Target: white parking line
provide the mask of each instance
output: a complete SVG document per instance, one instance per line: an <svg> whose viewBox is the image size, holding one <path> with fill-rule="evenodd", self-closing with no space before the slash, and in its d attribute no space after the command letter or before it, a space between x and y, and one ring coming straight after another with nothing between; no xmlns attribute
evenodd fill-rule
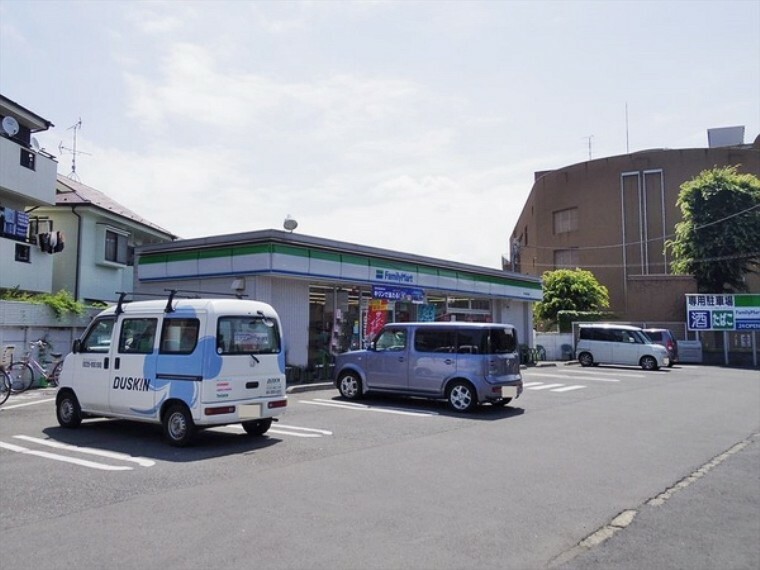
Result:
<svg viewBox="0 0 760 570"><path fill-rule="evenodd" d="M21 446L0 442L0 448L16 452L73 464L94 469L109 471L122 471L131 470L134 468L127 466L114 466L65 456L42 451L33 450Z"/></svg>
<svg viewBox="0 0 760 570"><path fill-rule="evenodd" d="M305 404L316 405L361 411L384 413L420 417L427 417L440 415L435 412L413 412L390 408L383 408L348 402L341 403L328 400L315 399L317 400L301 400L300 403Z"/></svg>
<svg viewBox="0 0 760 570"><path fill-rule="evenodd" d="M51 440L22 435L16 435L12 437L45 446L86 454L94 455L107 458L136 463L143 467L150 467L155 465L155 461L141 457L136 457L126 454L87 447L81 447L67 444Z"/></svg>
<svg viewBox="0 0 760 570"><path fill-rule="evenodd" d="M561 387L565 385L562 384L544 384L542 385L529 387L528 389L533 390L544 390Z"/></svg>
<svg viewBox="0 0 760 570"><path fill-rule="evenodd" d="M267 432L267 434L271 434L271 433L296 437L307 438L317 438L322 437L325 435L333 435L332 431L312 428L306 428L302 427L277 424L277 427L270 428ZM244 429L241 424L231 424L233 425L223 426L223 428L233 429L237 431L243 431Z"/></svg>
<svg viewBox="0 0 760 570"><path fill-rule="evenodd" d="M554 392L566 392L581 389L586 388L586 386L580 385L573 385L571 386L566 386L561 388L557 388L550 391Z"/></svg>
<svg viewBox="0 0 760 570"><path fill-rule="evenodd" d="M593 376L581 376L573 375L572 380L592 381L607 382L620 382L620 379L616 378L608 378ZM530 378L535 376L540 377L553 378L570 379L568 376L559 374L546 373L537 373L530 373ZM524 384L525 386L532 383Z"/></svg>
<svg viewBox="0 0 760 570"><path fill-rule="evenodd" d="M49 399L45 399L30 401L18 404L4 405L0 407L0 411L13 409L23 407L40 404L53 402L56 400L53 398Z"/></svg>

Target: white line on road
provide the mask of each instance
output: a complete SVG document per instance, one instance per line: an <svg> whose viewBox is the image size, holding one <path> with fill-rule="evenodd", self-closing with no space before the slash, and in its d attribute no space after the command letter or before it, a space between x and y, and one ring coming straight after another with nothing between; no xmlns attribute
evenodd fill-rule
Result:
<svg viewBox="0 0 760 570"><path fill-rule="evenodd" d="M563 384L542 384L544 385L528 387L530 388L527 389L534 390L545 390L554 388L558 388L564 386Z"/></svg>
<svg viewBox="0 0 760 570"><path fill-rule="evenodd" d="M362 404L351 403L347 402L339 403L331 401L316 399L318 400L303 400L299 403L314 405L317 405L362 411L383 413L403 415L419 417L424 417L437 416L439 413L431 412L411 412L397 409L374 407Z"/></svg>
<svg viewBox="0 0 760 570"><path fill-rule="evenodd" d="M78 465L94 469L109 471L120 471L131 470L134 468L127 466L113 466L75 458L64 456L43 451L32 450L21 446L0 442L0 448L16 452Z"/></svg>
<svg viewBox="0 0 760 570"><path fill-rule="evenodd" d="M6 405L0 407L0 411L13 409L23 407L39 404L52 402L56 400L53 398L48 399L44 399L26 402L18 404Z"/></svg>
<svg viewBox="0 0 760 570"><path fill-rule="evenodd" d="M573 386L568 386L551 390L553 392L566 392L581 389L586 388L586 386L580 385L571 385Z"/></svg>
<svg viewBox="0 0 760 570"><path fill-rule="evenodd" d="M572 379L575 380L589 381L612 382L620 382L620 379L614 378L606 378L594 376L579 376L573 375ZM538 376L539 377L556 378L569 379L569 377L564 375L559 374L543 373L531 373L530 377ZM523 384L526 386L529 384L536 384L534 383Z"/></svg>
<svg viewBox="0 0 760 570"><path fill-rule="evenodd" d="M320 430L308 428L301 428L293 426L282 426L278 424L278 428L270 428L267 432L267 434L277 434L305 438L318 438L324 435L332 435L332 432L325 430ZM233 429L237 431L243 431L244 429L241 424L233 424L224 426L220 429ZM308 432L318 432L316 433L299 433L299 431Z"/></svg>
<svg viewBox="0 0 760 570"><path fill-rule="evenodd" d="M51 440L22 435L14 435L15 438L50 447L108 458L135 463L143 467L150 467L155 465L155 461L141 457L136 457L126 454L87 447L81 447L67 444Z"/></svg>

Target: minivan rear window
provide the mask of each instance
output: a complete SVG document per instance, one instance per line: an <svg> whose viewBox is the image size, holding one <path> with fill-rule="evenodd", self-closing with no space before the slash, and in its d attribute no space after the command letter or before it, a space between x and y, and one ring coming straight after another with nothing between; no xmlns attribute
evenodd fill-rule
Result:
<svg viewBox="0 0 760 570"><path fill-rule="evenodd" d="M506 354L515 352L517 344L514 330L508 327L496 327L485 329L458 329L457 333L457 352L461 354Z"/></svg>
<svg viewBox="0 0 760 570"><path fill-rule="evenodd" d="M220 317L218 321L217 336L217 353L222 354L271 354L280 352L280 336L276 321L270 319L258 317L236 317Z"/></svg>

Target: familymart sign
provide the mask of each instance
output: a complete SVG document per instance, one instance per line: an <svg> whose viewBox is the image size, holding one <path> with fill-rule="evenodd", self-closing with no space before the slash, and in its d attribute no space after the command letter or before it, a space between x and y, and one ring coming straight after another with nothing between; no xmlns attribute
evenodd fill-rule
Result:
<svg viewBox="0 0 760 570"><path fill-rule="evenodd" d="M686 296L687 318L687 323L689 331L760 331L760 294L739 294L735 295L719 294L690 294Z"/></svg>

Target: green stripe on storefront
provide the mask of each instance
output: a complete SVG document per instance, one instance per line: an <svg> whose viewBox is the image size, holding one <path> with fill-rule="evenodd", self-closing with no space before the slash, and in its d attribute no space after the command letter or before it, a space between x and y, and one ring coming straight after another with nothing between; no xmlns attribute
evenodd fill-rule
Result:
<svg viewBox="0 0 760 570"><path fill-rule="evenodd" d="M275 253L297 257L306 257L334 262L340 262L365 267L371 266L379 268L413 273L418 272L422 274L454 279L467 279L477 282L539 290L543 288L540 282L472 273L392 261L372 257L280 244L260 244L201 249L190 251L166 252L140 255L138 264L144 265L237 256ZM743 295L736 298L736 306L760 306L760 295Z"/></svg>
<svg viewBox="0 0 760 570"><path fill-rule="evenodd" d="M734 306L739 307L760 307L760 295L756 294L738 294L740 295L735 295Z"/></svg>

